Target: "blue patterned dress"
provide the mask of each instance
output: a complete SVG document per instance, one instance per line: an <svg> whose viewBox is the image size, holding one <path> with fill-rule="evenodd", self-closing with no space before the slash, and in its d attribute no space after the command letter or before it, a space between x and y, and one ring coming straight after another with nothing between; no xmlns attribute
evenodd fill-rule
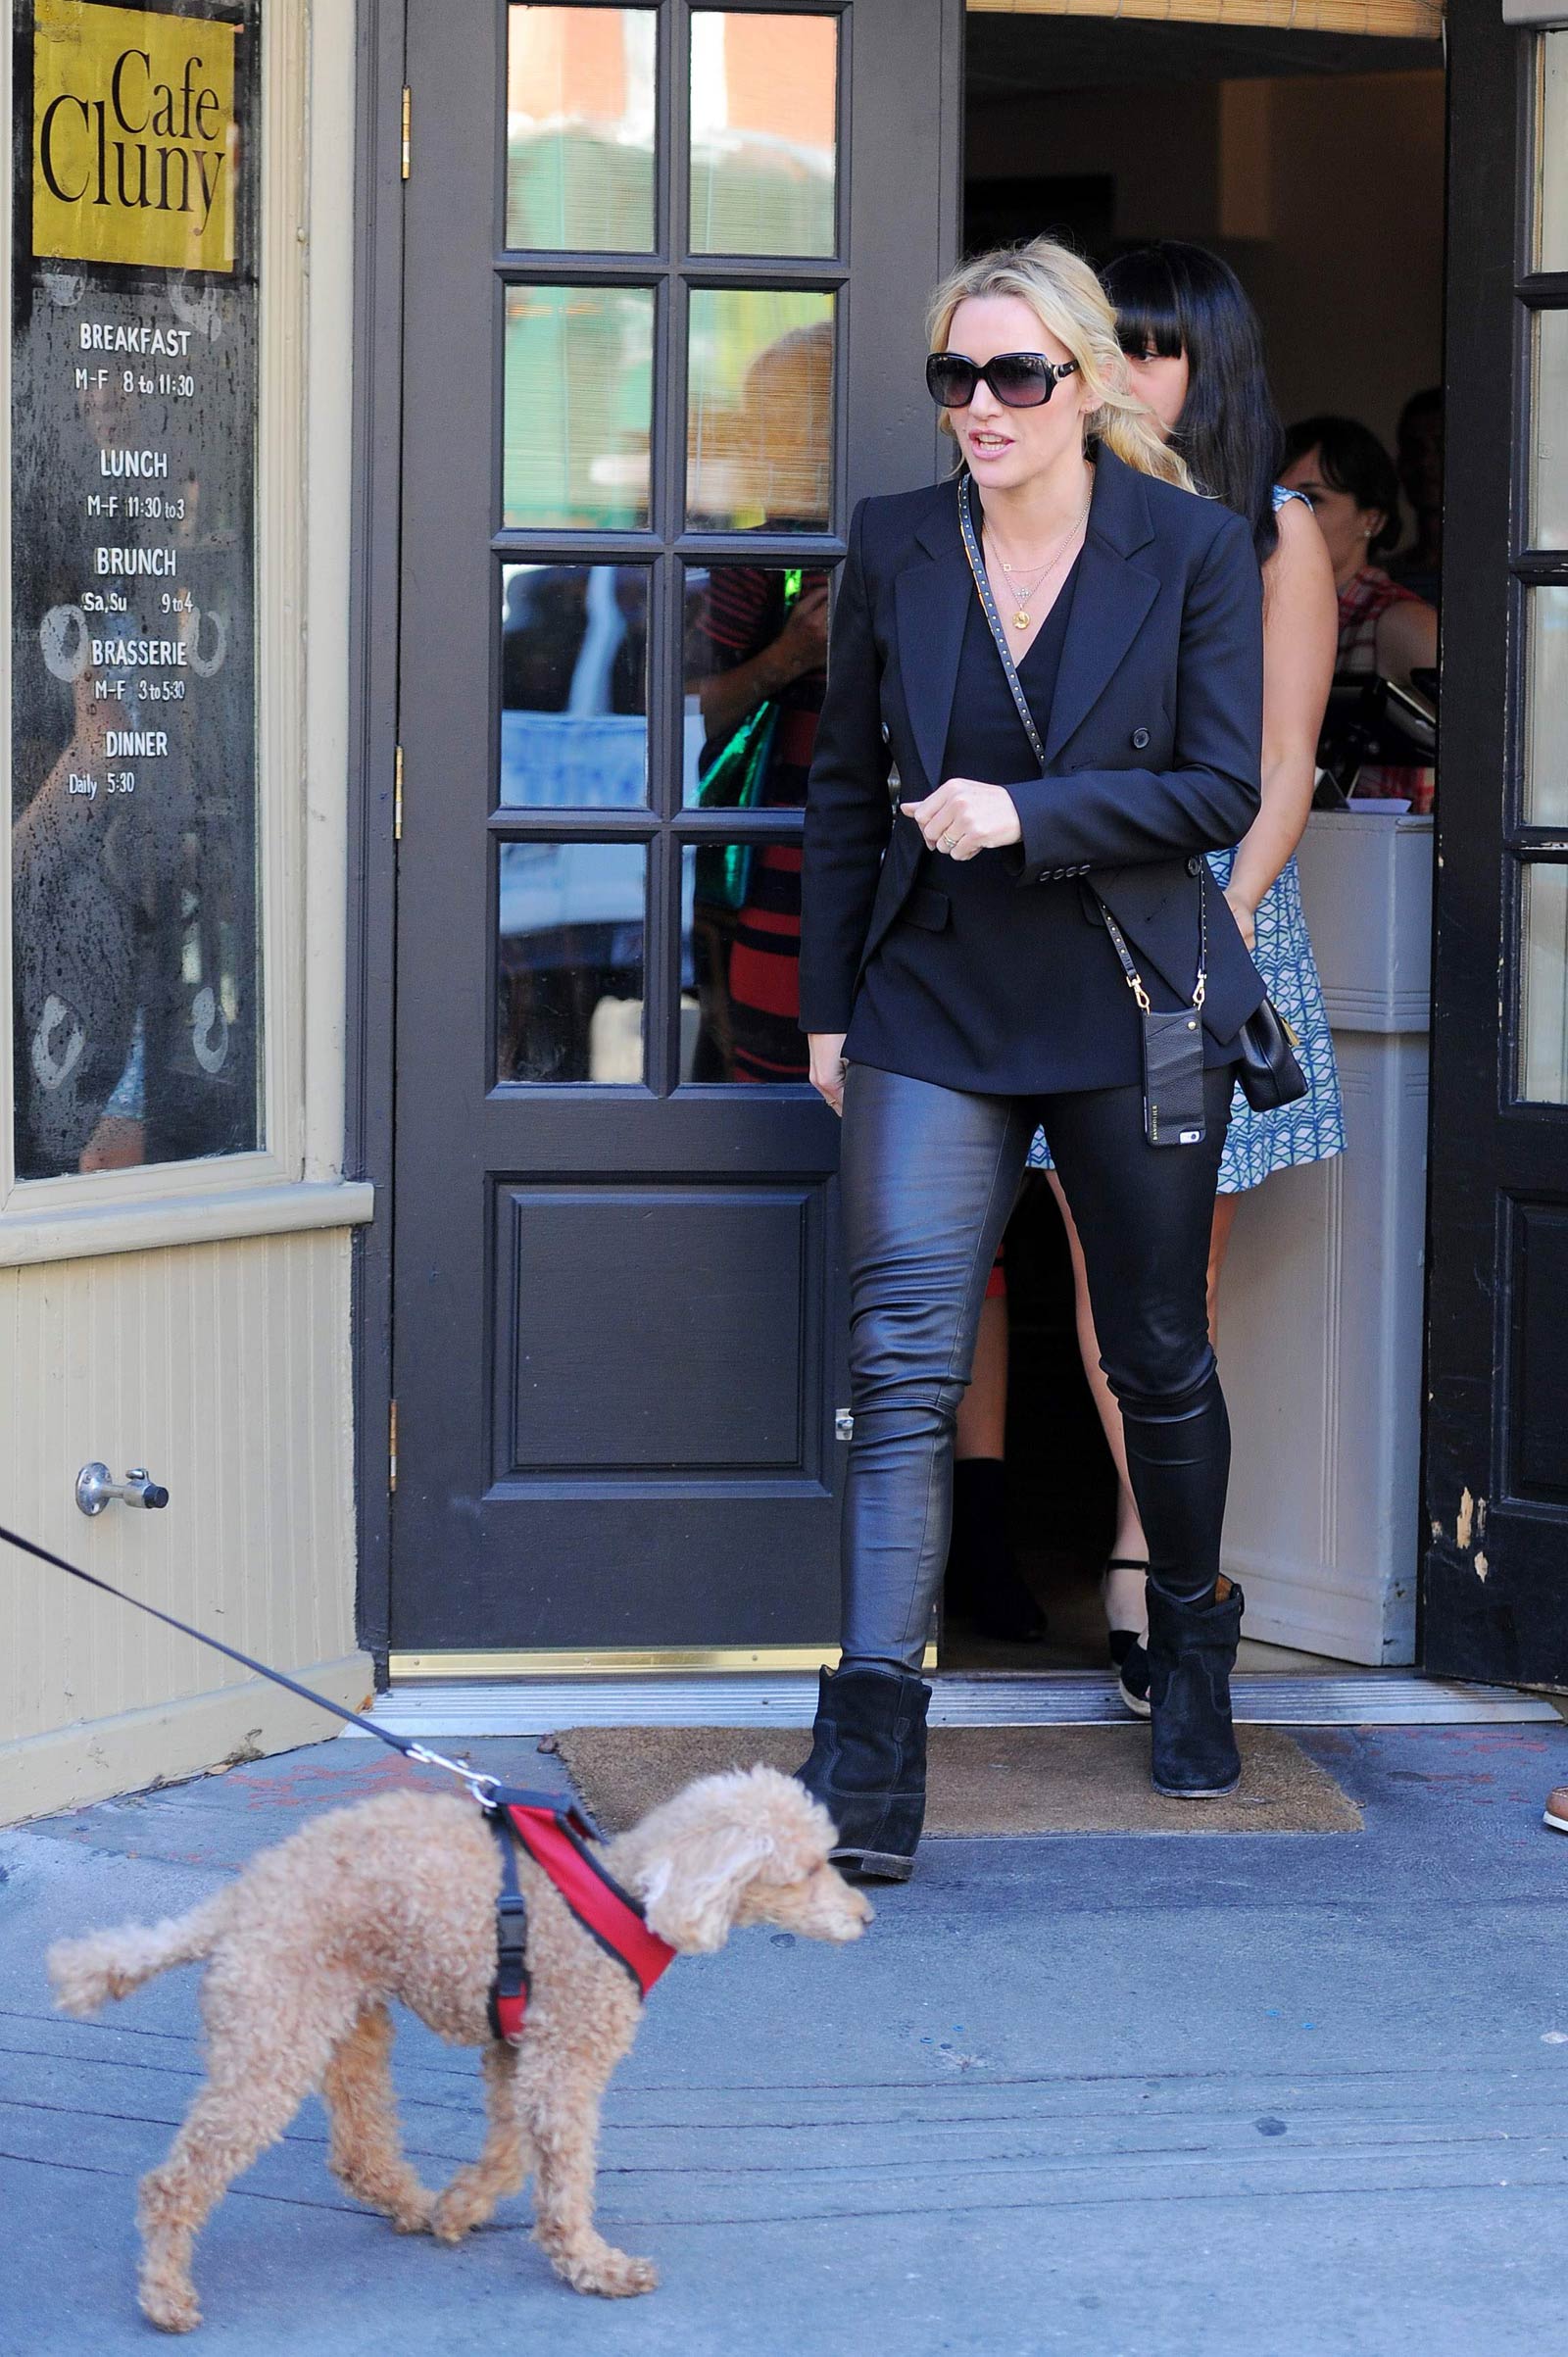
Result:
<svg viewBox="0 0 1568 2357"><path fill-rule="evenodd" d="M1236 1194L1254 1188L1276 1170L1325 1159L1345 1151L1343 1108L1332 1037L1303 913L1297 861L1294 854L1256 910L1253 958L1271 1000L1298 1036L1298 1059L1309 1084L1309 1093L1296 1104L1270 1111L1254 1113L1237 1088L1217 1184L1219 1194ZM1207 855L1220 887L1228 885L1237 854L1230 850ZM1031 1168L1053 1168L1043 1130L1037 1131L1028 1155ZM1274 488L1276 513L1297 494Z"/></svg>

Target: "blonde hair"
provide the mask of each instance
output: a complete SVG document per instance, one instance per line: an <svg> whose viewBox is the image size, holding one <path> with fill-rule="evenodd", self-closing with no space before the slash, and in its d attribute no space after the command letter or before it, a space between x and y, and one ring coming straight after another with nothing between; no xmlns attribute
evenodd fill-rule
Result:
<svg viewBox="0 0 1568 2357"><path fill-rule="evenodd" d="M1086 429L1134 469L1189 491L1195 488L1185 461L1162 437L1151 412L1131 390L1125 357L1117 340L1114 312L1090 266L1062 245L1044 237L1021 245L994 250L962 263L935 289L928 311L928 350L945 350L956 311L967 299L1009 295L1022 300L1074 360L1092 404L1083 417ZM941 428L952 434L951 415L941 412Z"/></svg>

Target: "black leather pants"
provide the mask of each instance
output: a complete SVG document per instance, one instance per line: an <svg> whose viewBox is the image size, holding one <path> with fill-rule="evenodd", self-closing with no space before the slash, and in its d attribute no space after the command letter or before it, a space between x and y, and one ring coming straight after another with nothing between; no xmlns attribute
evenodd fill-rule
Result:
<svg viewBox="0 0 1568 2357"><path fill-rule="evenodd" d="M1199 1147L1152 1149L1145 1140L1140 1087L1018 1099L973 1096L859 1064L846 1078L841 1181L851 1282L851 1373L855 1422L844 1509L843 1658L918 1670L949 1542L954 1429L958 1401L967 1384L986 1281L1022 1176L1034 1125L1042 1121L1082 1243L1104 1371L1123 1412L1132 1486L1150 1547L1152 1579L1174 1597L1203 1596L1216 1580L1229 1462L1229 1428L1207 1329L1206 1275L1216 1180L1234 1080L1228 1066L1206 1074L1206 1140Z"/></svg>

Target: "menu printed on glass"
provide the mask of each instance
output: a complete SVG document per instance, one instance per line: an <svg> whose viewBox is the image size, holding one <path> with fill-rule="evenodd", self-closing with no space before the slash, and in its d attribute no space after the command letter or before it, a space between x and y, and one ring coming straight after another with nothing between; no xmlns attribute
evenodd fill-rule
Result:
<svg viewBox="0 0 1568 2357"><path fill-rule="evenodd" d="M17 1176L23 1179L243 1152L261 1145L255 633L260 0L199 0L139 9L84 0L23 0L16 13L17 144L13 307L13 936Z"/></svg>

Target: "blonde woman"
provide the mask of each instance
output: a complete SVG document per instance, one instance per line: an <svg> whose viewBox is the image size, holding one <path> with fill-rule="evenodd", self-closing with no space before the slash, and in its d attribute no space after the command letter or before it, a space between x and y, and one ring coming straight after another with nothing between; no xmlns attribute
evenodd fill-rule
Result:
<svg viewBox="0 0 1568 2357"><path fill-rule="evenodd" d="M1208 1234L1241 1029L1262 989L1203 854L1241 840L1259 807L1261 638L1258 571L1244 520L1189 489L1186 468L1132 394L1110 306L1085 263L1044 240L966 263L932 299L927 382L961 460L948 482L858 506L832 629L828 686L808 783L800 996L814 1086L843 1116L842 1199L852 1290L853 1440L846 1495L841 1665L823 1673L813 1747L801 1776L836 1819L844 1863L894 1880L908 1876L923 1818L927 1689L917 1675L949 1533L953 1432L989 1273L1037 1122L1043 1124L1079 1229L1106 1374L1122 1408L1131 1476L1149 1542L1153 1778L1160 1791L1197 1797L1233 1789L1240 1776L1227 1691L1243 1601L1218 1571L1230 1437L1205 1317ZM1147 1135L1143 1015L1120 959L1124 951L1146 998L1192 1029L1194 1117L1158 1146Z"/></svg>

